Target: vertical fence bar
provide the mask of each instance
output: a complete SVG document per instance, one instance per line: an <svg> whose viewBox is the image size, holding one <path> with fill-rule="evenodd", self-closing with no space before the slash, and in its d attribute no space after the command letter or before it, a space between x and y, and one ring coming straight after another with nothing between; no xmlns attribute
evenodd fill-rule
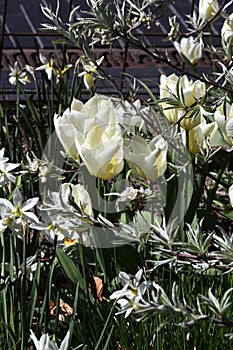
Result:
<svg viewBox="0 0 233 350"><path fill-rule="evenodd" d="M6 19L7 9L7 0L4 0L3 9L2 23L1 30L0 47L0 72L1 74L2 58L3 46L4 42L5 28Z"/></svg>

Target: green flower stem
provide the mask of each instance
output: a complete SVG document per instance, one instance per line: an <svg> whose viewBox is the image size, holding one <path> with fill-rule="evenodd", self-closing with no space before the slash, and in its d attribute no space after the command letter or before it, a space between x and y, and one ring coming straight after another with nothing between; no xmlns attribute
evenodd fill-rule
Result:
<svg viewBox="0 0 233 350"><path fill-rule="evenodd" d="M16 88L16 120L19 121L19 117L20 113L19 114L20 104L20 87L19 83L20 84L18 80L17 79Z"/></svg>
<svg viewBox="0 0 233 350"><path fill-rule="evenodd" d="M200 172L197 176L195 181L194 184L193 193L191 199L190 204L187 211L185 216L184 221L187 224L191 224L195 216L202 196L204 191L205 186L206 176L205 172Z"/></svg>
<svg viewBox="0 0 233 350"><path fill-rule="evenodd" d="M208 26L209 32L210 36L209 34L210 42L210 46L212 50L211 51L211 58L213 70L214 73L217 72L216 57L214 51L215 51L213 43L213 33L211 23Z"/></svg>
<svg viewBox="0 0 233 350"><path fill-rule="evenodd" d="M24 350L25 340L25 335L27 331L26 323L27 321L27 313L26 306L27 300L26 291L26 252L27 240L27 236L28 235L24 234L23 239L23 253L22 251L23 259L23 266L20 284L21 291L20 296L20 305L21 333L21 350Z"/></svg>
<svg viewBox="0 0 233 350"><path fill-rule="evenodd" d="M101 179L99 178L97 178L97 188L98 194L97 192L98 198L98 207L100 207L101 201L102 190L101 185Z"/></svg>
<svg viewBox="0 0 233 350"><path fill-rule="evenodd" d="M230 152L223 162L217 174L216 181L215 181L213 186L209 192L208 194L207 203L207 209L211 209L212 204L217 190L219 184L219 180L221 180L223 174L226 169L227 165L229 161L229 157L231 157L231 156Z"/></svg>
<svg viewBox="0 0 233 350"><path fill-rule="evenodd" d="M103 185L103 192L104 208L104 214L103 212L104 217L107 217L107 209L108 211L107 206L107 197L104 195L108 193L108 191L106 191L107 185L107 179L106 181L102 181Z"/></svg>
<svg viewBox="0 0 233 350"><path fill-rule="evenodd" d="M128 53L129 46L127 42L126 42L124 50L123 66L122 69L120 83L120 88L121 92L123 90L124 80L124 75L126 70L126 66Z"/></svg>
<svg viewBox="0 0 233 350"><path fill-rule="evenodd" d="M60 306L59 308L60 302L60 293L61 292L57 291L56 300L56 304L54 305L58 306L56 308L56 312L54 324L54 331L57 337L57 333L59 332L59 320Z"/></svg>
<svg viewBox="0 0 233 350"><path fill-rule="evenodd" d="M85 294L88 298L89 295L88 286L88 280L87 271L86 267L85 260L84 252L82 238L80 234L80 243L78 243L78 245L80 257L82 268L83 275L84 279L84 288Z"/></svg>
<svg viewBox="0 0 233 350"><path fill-rule="evenodd" d="M1 278L3 278L4 280L5 274L5 257L6 253L5 246L4 234L1 234L0 237L1 245L0 250L1 248Z"/></svg>
<svg viewBox="0 0 233 350"><path fill-rule="evenodd" d="M54 127L53 124L54 108L54 83L53 79L51 79L50 94L50 98L48 98L48 101L50 101L50 104L48 104L49 110L49 117L48 115L49 121L48 119L49 127L49 135L51 135L53 131Z"/></svg>

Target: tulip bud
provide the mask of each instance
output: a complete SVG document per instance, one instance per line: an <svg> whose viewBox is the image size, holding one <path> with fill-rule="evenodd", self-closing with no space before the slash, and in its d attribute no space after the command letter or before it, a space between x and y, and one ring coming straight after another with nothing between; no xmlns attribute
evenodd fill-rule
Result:
<svg viewBox="0 0 233 350"><path fill-rule="evenodd" d="M172 98L172 94L175 94L177 85L179 77L174 73L168 76L167 76L163 74L161 75L160 80L160 98L161 100L165 99ZM161 102L161 105L163 109L163 111L167 119L173 124L177 122L178 120L178 109L173 107L170 103L166 102Z"/></svg>
<svg viewBox="0 0 233 350"><path fill-rule="evenodd" d="M96 95L85 104L80 101L74 99L70 108L64 112L62 117L55 116L54 121L56 133L68 155L75 159L81 158L92 175L105 180L117 175L122 169L124 164L123 155L123 140L122 129L118 123L119 117L113 104L110 98L106 98Z"/></svg>
<svg viewBox="0 0 233 350"><path fill-rule="evenodd" d="M124 147L124 151L125 157L129 164L138 174L140 176L151 181L155 181L159 177L163 175L166 170L167 164L166 158L168 146L168 143L160 135L151 140L149 144L139 135L134 135L130 143Z"/></svg>
<svg viewBox="0 0 233 350"><path fill-rule="evenodd" d="M222 27L221 32L222 40L222 44L224 48L231 47L229 46L233 45L233 12L225 21Z"/></svg>
<svg viewBox="0 0 233 350"><path fill-rule="evenodd" d="M176 42L174 42L174 45L177 50L181 56L182 57L183 56L189 60L192 64L196 64L198 61L202 56L202 43L199 41L198 41L191 36L187 38L182 38L180 43Z"/></svg>
<svg viewBox="0 0 233 350"><path fill-rule="evenodd" d="M167 118L172 124L177 123L180 119L180 126L186 130L189 130L198 125L201 121L201 106L199 105L200 101L204 96L206 91L205 84L198 80L193 82L193 81L188 79L187 76L183 76L179 79L175 74L171 74L173 75L167 77L163 75L161 76L160 85L160 97L162 97L161 104L164 113ZM165 101L162 100L165 98Z"/></svg>
<svg viewBox="0 0 233 350"><path fill-rule="evenodd" d="M188 131L188 143L186 139L187 136L185 132L182 133L182 137L185 145L188 145L188 149L190 153L195 154L201 153L201 152L207 148L206 140L208 137L210 141L211 140L215 133L217 129L217 123L213 122L211 123L207 123L203 121L202 123Z"/></svg>
<svg viewBox="0 0 233 350"><path fill-rule="evenodd" d="M214 114L215 121L216 121L225 141L231 146L233 145L233 118L233 105L228 102L225 102L220 105L217 108Z"/></svg>
<svg viewBox="0 0 233 350"><path fill-rule="evenodd" d="M218 1L216 0L200 0L199 3L199 18L205 20L203 21L207 21L216 14L219 8Z"/></svg>
<svg viewBox="0 0 233 350"><path fill-rule="evenodd" d="M62 195L63 200L66 205L70 206L71 209L76 209L72 205L72 200L79 209L80 207L80 213L85 214L83 215L93 216L91 199L89 195L89 194L81 184L74 185L70 183L63 183L60 190Z"/></svg>

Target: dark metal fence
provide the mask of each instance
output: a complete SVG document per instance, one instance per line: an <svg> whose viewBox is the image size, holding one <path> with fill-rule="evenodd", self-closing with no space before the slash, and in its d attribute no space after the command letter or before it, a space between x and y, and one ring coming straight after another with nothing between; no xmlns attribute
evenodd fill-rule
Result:
<svg viewBox="0 0 233 350"><path fill-rule="evenodd" d="M58 36L51 33L45 33L40 31L41 24L47 20L43 15L40 8L40 4L49 7L56 8L57 0L0 0L0 28L1 32L0 43L0 89L6 94L14 96L15 91L10 85L8 81L9 69L9 65L13 66L16 59L21 67L27 64L33 66L40 65L37 53L41 52L48 57L53 55L54 49L51 41ZM168 22L168 16L176 15L181 27L180 28L184 34L188 30L184 15L190 13L193 9L197 10L198 0L179 0L175 1L169 0L164 0L165 7L161 9L161 19L157 21L157 26L145 33L145 39L149 46L158 48L163 51L166 50L170 58L175 65L182 67L182 62L179 55L172 44L164 41L170 28ZM169 73L171 70L159 61L152 60L151 58L138 50L133 49L128 52L126 65L127 73L134 75L138 78L158 80L161 73ZM104 54L105 58L103 65L115 79L119 79L119 73L123 63L124 51L124 43L119 39L114 48L110 53L108 48L99 49L99 55ZM87 10L84 0L61 0L59 16L66 22L70 12L75 6L80 5L80 9ZM198 64L205 73L211 63L211 57L206 53ZM218 42L222 20L215 22L213 29L214 40ZM78 59L80 53L76 48L68 47L68 52L72 60Z"/></svg>

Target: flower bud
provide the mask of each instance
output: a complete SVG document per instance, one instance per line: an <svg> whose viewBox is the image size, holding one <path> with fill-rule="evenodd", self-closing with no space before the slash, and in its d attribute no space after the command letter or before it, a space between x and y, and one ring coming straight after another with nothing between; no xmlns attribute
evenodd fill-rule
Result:
<svg viewBox="0 0 233 350"><path fill-rule="evenodd" d="M208 138L211 140L215 133L217 129L217 123L213 122L211 123L207 123L203 121L202 123L188 131L188 140L186 140L187 135L183 131L182 136L185 145L188 145L188 149L190 153L195 154L201 153L201 152L207 148L206 139Z"/></svg>
<svg viewBox="0 0 233 350"><path fill-rule="evenodd" d="M182 57L183 56L189 60L192 64L196 64L198 61L202 56L202 43L191 36L187 38L182 38L180 43L176 42L174 42L174 45L177 50L181 56Z"/></svg>
<svg viewBox="0 0 233 350"><path fill-rule="evenodd" d="M180 120L180 126L186 130L189 130L198 125L201 121L201 109L200 100L204 97L206 90L205 84L199 80L195 81L189 80L185 75L179 78L174 74L167 77L163 75L161 76L160 85L160 97L162 97L161 105L164 113L167 118L172 124L176 123Z"/></svg>
<svg viewBox="0 0 233 350"><path fill-rule="evenodd" d="M90 173L99 178L106 180L120 173L124 165L123 154L123 139L122 130L118 122L119 117L113 104L110 98L105 98L95 94L85 105L80 101L74 99L70 109L66 110L61 117L55 116L54 121L56 133L62 144L65 150L72 158L76 159L80 156Z"/></svg>
<svg viewBox="0 0 233 350"><path fill-rule="evenodd" d="M222 41L223 47L230 47L228 46L233 45L233 12L225 21L222 27L221 31Z"/></svg>
<svg viewBox="0 0 233 350"><path fill-rule="evenodd" d="M124 147L124 151L125 157L129 164L138 174L140 176L151 181L155 181L159 177L163 175L166 170L167 164L166 158L167 154L168 144L160 135L151 140L149 144L139 135L134 135L129 145Z"/></svg>
<svg viewBox="0 0 233 350"><path fill-rule="evenodd" d="M233 145L233 105L226 101L222 103L222 104L218 106L214 114L215 121L216 121L221 132L224 140L231 146Z"/></svg>
<svg viewBox="0 0 233 350"><path fill-rule="evenodd" d="M207 21L216 14L219 8L218 1L216 0L200 0L199 3L199 18L205 20L203 21Z"/></svg>

